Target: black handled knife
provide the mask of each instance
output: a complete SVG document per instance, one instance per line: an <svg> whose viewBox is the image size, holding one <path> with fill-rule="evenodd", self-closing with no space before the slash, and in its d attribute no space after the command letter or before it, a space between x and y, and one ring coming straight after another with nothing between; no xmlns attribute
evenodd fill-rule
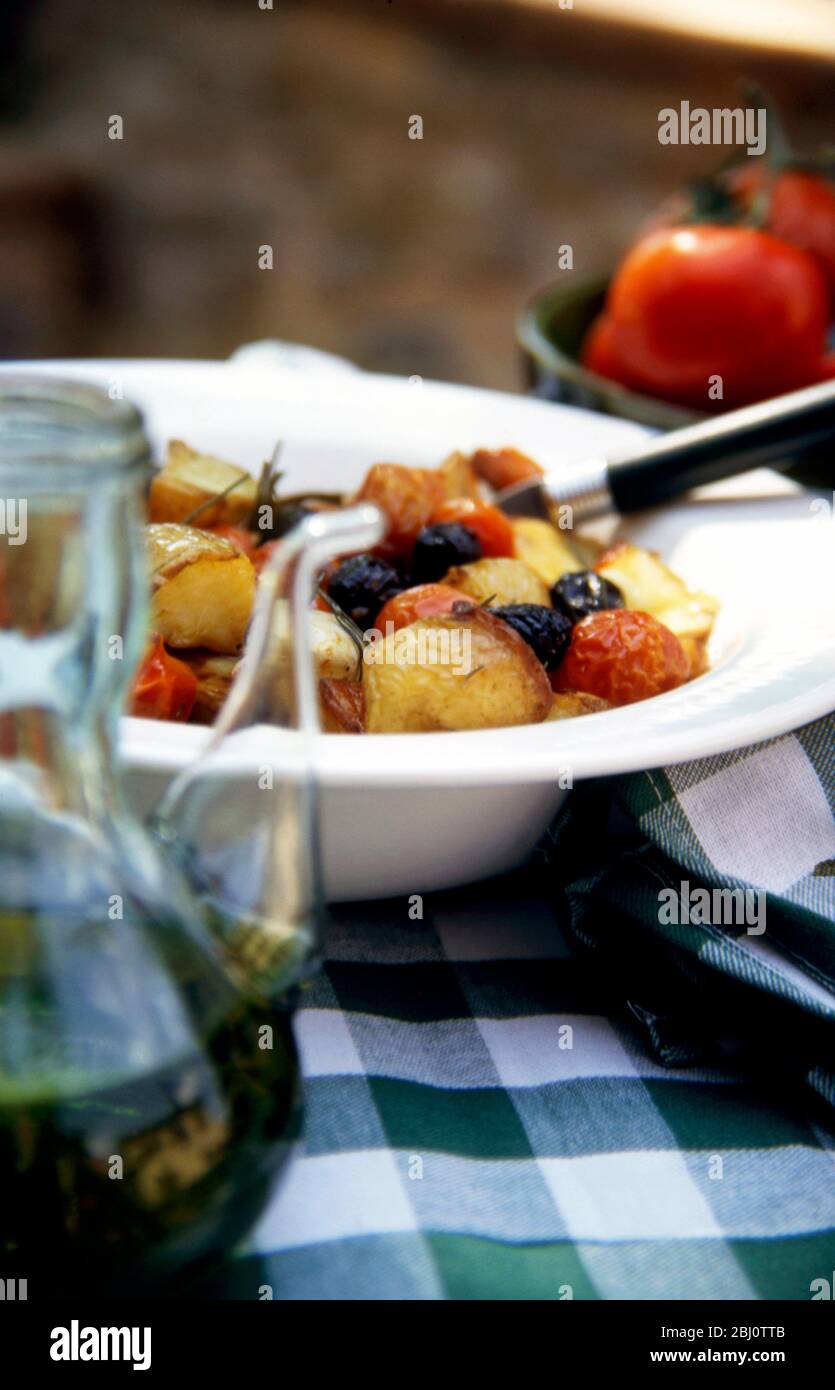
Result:
<svg viewBox="0 0 835 1390"><path fill-rule="evenodd" d="M611 512L626 514L663 504L693 488L761 466L788 467L807 451L835 441L835 380L789 393L648 439L628 455L616 457L595 456L561 467L499 493L496 502L505 512L515 515L550 515L554 507L571 504L575 522Z"/></svg>

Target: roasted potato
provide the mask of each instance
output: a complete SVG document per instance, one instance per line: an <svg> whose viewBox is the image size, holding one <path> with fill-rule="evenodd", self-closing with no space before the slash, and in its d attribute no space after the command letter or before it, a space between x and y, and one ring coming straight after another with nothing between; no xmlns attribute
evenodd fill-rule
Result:
<svg viewBox="0 0 835 1390"><path fill-rule="evenodd" d="M546 671L525 641L510 626L483 609L475 607L464 611L420 620L376 642L365 654L363 681L366 731L374 733L480 729L540 722L548 715L553 698Z"/></svg>
<svg viewBox="0 0 835 1390"><path fill-rule="evenodd" d="M522 560L508 557L489 557L448 570L442 582L470 596L479 604L491 600L498 606L525 603L551 607L551 601L547 586L535 571Z"/></svg>
<svg viewBox="0 0 835 1390"><path fill-rule="evenodd" d="M468 457L460 452L452 452L439 466L438 471L442 484L444 498L449 499L466 497L475 500L479 500L480 494L477 476Z"/></svg>
<svg viewBox="0 0 835 1390"><path fill-rule="evenodd" d="M255 571L249 559L234 551L232 557L198 559L186 565L153 593L151 609L152 626L169 646L176 648L204 647L213 652L229 654L238 652L242 647L254 599L256 583Z"/></svg>
<svg viewBox="0 0 835 1390"><path fill-rule="evenodd" d="M146 547L152 584L155 588L171 579L182 569L198 560L208 559L233 560L240 552L229 540L191 526L172 523L160 523L147 525L145 529Z"/></svg>
<svg viewBox="0 0 835 1390"><path fill-rule="evenodd" d="M324 678L319 681L319 698L321 723L325 732L357 734L363 732L364 695L362 683L356 680L338 680Z"/></svg>
<svg viewBox="0 0 835 1390"><path fill-rule="evenodd" d="M576 568L583 570L593 569L604 552L605 546L597 539L583 532L571 531L571 544L577 556L579 563Z"/></svg>
<svg viewBox="0 0 835 1390"><path fill-rule="evenodd" d="M544 520L533 518L520 518L513 521L513 526L516 556L530 567L549 588L564 574L582 569L584 565L569 535Z"/></svg>
<svg viewBox="0 0 835 1390"><path fill-rule="evenodd" d="M548 721L564 719L603 711L611 708L610 704L605 700L593 695L581 692L563 692L554 694L550 711L546 717Z"/></svg>
<svg viewBox="0 0 835 1390"><path fill-rule="evenodd" d="M194 521L201 527L219 524L239 525L248 518L256 502L257 481L245 470L211 456L192 449L180 440L171 440L168 446L166 463L152 481L149 494L149 513L151 522L182 522L199 508L203 507ZM202 507L213 498L217 499L210 505Z"/></svg>

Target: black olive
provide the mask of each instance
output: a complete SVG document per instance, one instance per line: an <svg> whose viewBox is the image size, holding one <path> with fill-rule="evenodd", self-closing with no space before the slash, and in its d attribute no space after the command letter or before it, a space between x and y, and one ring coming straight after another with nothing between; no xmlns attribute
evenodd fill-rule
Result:
<svg viewBox="0 0 835 1390"><path fill-rule="evenodd" d="M275 508L275 518L272 528L266 534L266 539L277 539L282 537L307 517L313 515L321 509L315 502L299 501L294 501Z"/></svg>
<svg viewBox="0 0 835 1390"><path fill-rule="evenodd" d="M556 670L565 655L571 639L572 623L561 611L534 604L515 604L486 610L507 622L529 644L547 671Z"/></svg>
<svg viewBox="0 0 835 1390"><path fill-rule="evenodd" d="M394 568L385 561L371 554L361 554L347 558L332 573L327 583L328 595L362 630L372 626L383 605L403 588L403 581Z"/></svg>
<svg viewBox="0 0 835 1390"><path fill-rule="evenodd" d="M604 610L625 608L625 601L620 589L610 581L593 571L580 571L564 574L551 588L551 597L555 607L566 615L573 624L590 614Z"/></svg>
<svg viewBox="0 0 835 1390"><path fill-rule="evenodd" d="M463 524L453 522L433 525L422 530L415 541L412 559L412 575L414 583L432 583L442 578L450 568L477 560L482 557L482 546L476 534Z"/></svg>

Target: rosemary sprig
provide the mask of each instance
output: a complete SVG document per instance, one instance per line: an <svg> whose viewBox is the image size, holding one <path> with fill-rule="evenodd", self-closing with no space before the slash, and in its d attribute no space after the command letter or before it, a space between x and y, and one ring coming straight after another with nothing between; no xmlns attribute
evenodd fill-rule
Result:
<svg viewBox="0 0 835 1390"><path fill-rule="evenodd" d="M268 538L268 528L262 528L258 526L259 517L261 508L265 506L272 508L278 505L275 490L283 474L278 465L284 446L284 441L280 439L276 443L268 460L263 462L258 481L253 509L247 521L247 529L261 533L261 544Z"/></svg>
<svg viewBox="0 0 835 1390"><path fill-rule="evenodd" d="M229 494L243 482L250 479L252 475L243 471L240 476L222 490L206 499L184 518L180 524L189 525L194 518L217 503Z"/></svg>

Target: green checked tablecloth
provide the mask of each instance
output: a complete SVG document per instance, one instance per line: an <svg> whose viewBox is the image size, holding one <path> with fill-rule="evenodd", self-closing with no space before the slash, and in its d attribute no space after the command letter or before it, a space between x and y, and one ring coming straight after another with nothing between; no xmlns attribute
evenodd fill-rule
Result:
<svg viewBox="0 0 835 1390"><path fill-rule="evenodd" d="M835 1127L831 1108L835 1006L832 959L835 910L832 724L830 720L753 750L576 791L549 842L526 869L506 878L424 900L423 920L410 920L407 900L336 909L328 938L325 970L307 991L296 1023L305 1081L305 1132L283 1182L244 1251L222 1279L221 1296L255 1298L266 1283L278 1299L810 1299L835 1270ZM659 891L686 878L694 886L757 885L766 891L766 931L659 923Z"/></svg>

